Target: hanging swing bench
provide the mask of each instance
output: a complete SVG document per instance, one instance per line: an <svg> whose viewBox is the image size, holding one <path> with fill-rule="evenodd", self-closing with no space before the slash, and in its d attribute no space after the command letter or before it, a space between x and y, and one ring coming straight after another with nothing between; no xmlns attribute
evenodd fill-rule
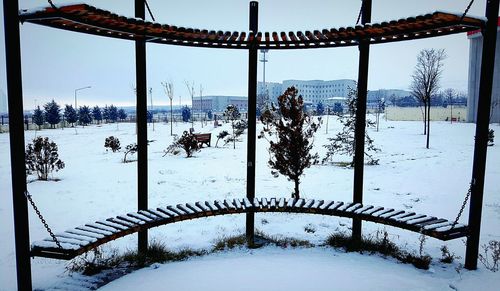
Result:
<svg viewBox="0 0 500 291"><path fill-rule="evenodd" d="M236 32L186 28L159 24L121 16L84 4L57 7L53 6L37 10L21 10L20 21L83 33L127 40L143 40L153 43L199 47L235 49L304 49L351 46L358 46L362 41L374 44L419 39L466 32L483 29L485 20L442 12L438 12L376 24L357 25L352 27L326 29L301 32ZM455 221L407 211L361 204L333 201L278 198L242 199L190 203L139 211L90 223L59 233L54 234L47 228L52 237L32 243L31 255L61 259L71 259L109 241L154 227L185 220L227 214L266 212L306 213L352 218L388 225L420 233L445 241L470 235L468 227L458 222L470 194L470 189ZM27 195L31 203L31 196Z"/></svg>

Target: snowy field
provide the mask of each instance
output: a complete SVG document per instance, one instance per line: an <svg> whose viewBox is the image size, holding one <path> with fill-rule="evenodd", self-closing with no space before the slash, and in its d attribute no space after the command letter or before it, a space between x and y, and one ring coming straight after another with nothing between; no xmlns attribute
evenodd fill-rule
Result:
<svg viewBox="0 0 500 291"><path fill-rule="evenodd" d="M444 242L429 238L423 250L434 258L430 270L425 271L374 255L348 254L328 248L284 250L271 247L255 250L241 249L164 265L158 265L135 272L104 286L105 290L163 289L166 285L172 290L247 290L257 288L263 290L331 290L335 287L344 290L447 290L496 290L500 284L500 272L492 273L479 264L479 271L455 270L463 258L450 265L439 264L441 246L446 245L459 256L464 257L465 247L462 239ZM380 166L365 166L364 203L414 211L454 220L468 189L471 171L475 125L462 123L433 122L431 126L431 149L425 149L421 122L382 121L379 133L370 128L368 132L382 151L375 156L380 159ZM113 135L120 139L122 147L136 141L135 124L110 124L74 129L31 131L25 133L27 143L36 135L48 136L58 144L60 157L67 166L52 176L60 181L36 182L34 176L29 177L28 189L53 230L60 232L76 226L136 210L136 182L137 162L122 163L123 153L106 152L103 146L106 137ZM212 132L212 147L204 149L188 160L183 156L164 156L163 150L172 143L169 124L149 126L148 139L154 140L149 147L149 206L154 207L197 201L245 197L246 133L234 149L230 146L215 148L215 136L223 129L229 130L229 124L215 129L210 125L201 128L200 123L195 123L196 132ZM150 238L163 243L171 249L186 248L209 249L218 237L244 233L245 215L230 215L186 221L150 230ZM256 227L268 234L300 238L319 245L333 232L349 231L350 220L316 215L282 214L256 214ZM0 222L0 290L15 290L15 264L8 134L0 134ZM301 184L301 197L347 201L352 199L353 170L330 165L316 165L307 170ZM500 145L489 147L481 236L481 244L500 239ZM257 197L289 197L294 184L282 177L273 178L267 165L267 140L257 140L256 193ZM69 286L76 277L65 270L66 261L36 258L32 260L34 288L45 290ZM378 230L386 229L394 242L410 251L418 251L418 234L394 228L366 222L362 226L365 234L373 234ZM316 150L324 157L323 144L340 129L340 124L330 118L329 134L325 134L325 124L320 128L315 139ZM34 212L29 208L31 241L49 237ZM123 250L136 248L137 235L131 235L104 245L104 250L116 249ZM191 124L176 124L173 133L181 133ZM468 206L460 222L467 223ZM303 230L306 226L315 230L312 234ZM500 126L492 125L498 136Z"/></svg>

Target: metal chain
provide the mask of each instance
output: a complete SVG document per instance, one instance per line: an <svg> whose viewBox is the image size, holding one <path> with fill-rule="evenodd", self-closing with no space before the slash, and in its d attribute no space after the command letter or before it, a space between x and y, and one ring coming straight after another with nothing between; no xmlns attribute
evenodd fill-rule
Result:
<svg viewBox="0 0 500 291"><path fill-rule="evenodd" d="M52 238L58 247L62 249L62 247L60 243L57 239L57 238L54 234L51 229L48 225L43 216L40 212L38 208L35 204L30 193L26 190L25 195L28 200L41 221L45 228Z"/></svg>
<svg viewBox="0 0 500 291"><path fill-rule="evenodd" d="M474 0L471 0L462 16L461 15L460 22L463 21L463 20L467 14L469 10L474 2Z"/></svg>
<svg viewBox="0 0 500 291"><path fill-rule="evenodd" d="M361 19L363 10L364 2L364 0L360 1L362 2L361 5L360 9L356 23L356 25L358 25Z"/></svg>
<svg viewBox="0 0 500 291"><path fill-rule="evenodd" d="M57 7L53 4L52 0L48 0L48 2L51 6L52 8L57 9Z"/></svg>
<svg viewBox="0 0 500 291"><path fill-rule="evenodd" d="M471 182L467 193L462 205L458 214L455 220L452 225L452 229L455 227L459 220L464 210L469 198L470 198L472 190L472 182Z"/></svg>
<svg viewBox="0 0 500 291"><path fill-rule="evenodd" d="M154 17L147 1L148 0L144 0L144 2L149 13L153 21L156 21Z"/></svg>

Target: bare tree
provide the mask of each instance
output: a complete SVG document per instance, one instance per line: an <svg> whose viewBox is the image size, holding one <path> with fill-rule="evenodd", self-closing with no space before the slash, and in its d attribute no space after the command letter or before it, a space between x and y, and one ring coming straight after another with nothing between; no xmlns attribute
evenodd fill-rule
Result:
<svg viewBox="0 0 500 291"><path fill-rule="evenodd" d="M424 132L427 136L426 143L426 148L429 148L430 130L430 116L431 98L439 89L439 84L443 69L443 61L446 57L444 49L437 50L433 49L422 49L417 57L417 64L412 75L412 83L410 87L413 96L420 100L424 105Z"/></svg>
<svg viewBox="0 0 500 291"><path fill-rule="evenodd" d="M174 95L174 89L173 82L171 81L167 82L163 82L161 83L164 88L165 93L168 97L170 101L170 118L171 132L171 136L173 136L173 104L172 106Z"/></svg>
<svg viewBox="0 0 500 291"><path fill-rule="evenodd" d="M190 81L185 81L185 84L191 97L192 105L192 112L191 117L192 129L194 129L194 96L195 92L194 85L195 85L194 81L188 82Z"/></svg>
<svg viewBox="0 0 500 291"><path fill-rule="evenodd" d="M449 107L450 105L450 123L453 123L453 104L454 98L456 94L455 90L451 88L447 88L449 89L445 89L443 92L444 97L448 105Z"/></svg>

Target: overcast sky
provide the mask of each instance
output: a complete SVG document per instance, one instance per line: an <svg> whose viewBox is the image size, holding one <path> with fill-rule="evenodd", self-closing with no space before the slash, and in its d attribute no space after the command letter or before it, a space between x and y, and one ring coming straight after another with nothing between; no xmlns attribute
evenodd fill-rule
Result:
<svg viewBox="0 0 500 291"><path fill-rule="evenodd" d="M53 99L62 104L68 103L73 104L74 89L86 86L93 88L78 92L78 104L96 105L113 104L124 106L136 104L133 89L135 85L134 42L81 34L26 23L21 26L23 87L25 109L33 108L36 104L43 104ZM204 87L203 95L234 95L247 96L247 72L248 52L241 50L194 48L155 44L147 44L148 87L153 88L154 104L167 104L168 97L163 92L161 81L174 81L175 101L181 96L183 104L190 102L184 80L194 81L197 89L201 83ZM416 56L421 49L430 48L445 49L447 54L441 86L445 88L450 87L466 91L467 85L469 42L465 34L461 34L424 40L375 45L371 46L369 82L369 90L384 88L408 89L411 74L416 62ZM361 0L260 0L259 5L259 31L271 31L310 30L355 25ZM288 79L312 80L357 79L358 55L357 47L282 51L270 51L266 71L266 81L279 82ZM248 31L248 0L184 0L180 1L148 0L158 23L213 30ZM470 0L422 0L416 1L394 0L373 0L372 23L392 20L439 10L462 13ZM85 3L126 16L134 16L133 0L98 0ZM1 30L0 89L6 92L5 68L5 49L2 20ZM20 9L47 6L47 0L20 0ZM484 16L485 1L476 1L470 10L469 15ZM62 5L76 1L53 0L55 5ZM259 62L259 81L262 81L262 68ZM3 20L3 6L0 11Z"/></svg>

